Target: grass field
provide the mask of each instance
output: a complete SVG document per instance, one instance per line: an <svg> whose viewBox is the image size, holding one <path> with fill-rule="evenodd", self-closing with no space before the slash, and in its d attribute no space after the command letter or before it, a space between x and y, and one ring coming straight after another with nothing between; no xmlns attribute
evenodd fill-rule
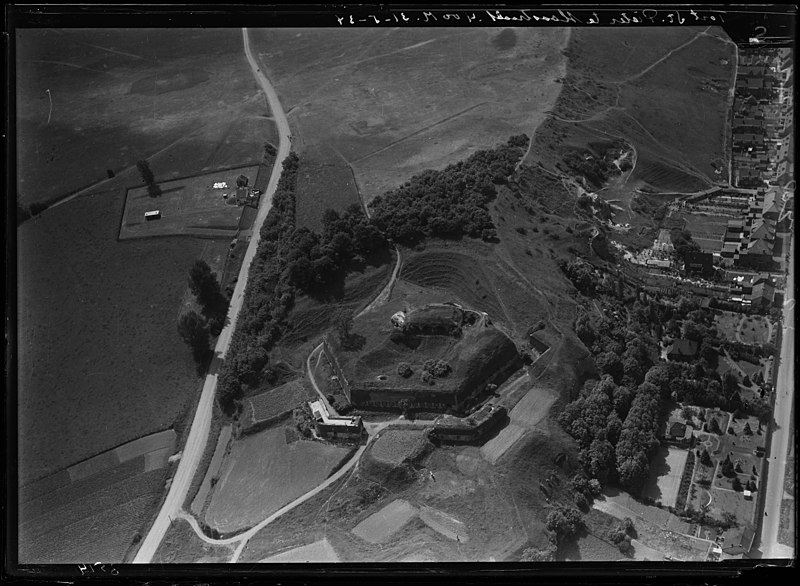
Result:
<svg viewBox="0 0 800 586"><path fill-rule="evenodd" d="M241 174L248 177L252 186L258 166L250 166L159 183L163 195L155 198L149 196L145 187L128 189L120 232L120 240L156 236L189 235L224 238L236 236L243 208L235 204L236 178ZM162 214L159 219L147 221L143 213L157 209ZM212 184L223 181L227 183L228 189L213 189ZM229 200L223 199L222 193L229 194Z"/></svg>
<svg viewBox="0 0 800 586"><path fill-rule="evenodd" d="M266 558L259 561L259 563L279 563L302 562L312 562L316 563L325 562L339 562L340 560L338 556L328 540L324 539L319 541L295 548Z"/></svg>
<svg viewBox="0 0 800 586"><path fill-rule="evenodd" d="M258 163L263 152L263 142L277 140L273 122L265 117L269 112L245 58L239 29L75 29L69 30L31 29L17 31L18 200L24 204L51 200L107 178L106 170L112 170L120 178L139 180L135 161L147 158L158 181L227 166ZM159 92L146 88L157 79Z"/></svg>
<svg viewBox="0 0 800 586"><path fill-rule="evenodd" d="M399 465L406 461L412 460L419 456L428 444L427 438L424 431L416 430L391 429L385 431L375 440L370 449L370 456L383 463L394 465Z"/></svg>
<svg viewBox="0 0 800 586"><path fill-rule="evenodd" d="M671 447L661 447L650 463L650 474L642 492L643 495L661 502L665 506L675 506L682 477L688 454L687 450Z"/></svg>
<svg viewBox="0 0 800 586"><path fill-rule="evenodd" d="M205 518L206 523L224 533L252 526L283 506L321 483L348 453L348 449L311 441L300 441L287 445L283 427L279 426L235 442L220 471L220 479L215 488Z"/></svg>
<svg viewBox="0 0 800 586"><path fill-rule="evenodd" d="M295 408L311 395L306 389L302 379L297 379L250 397L246 401L246 412L253 422L263 421L280 415Z"/></svg>
<svg viewBox="0 0 800 586"><path fill-rule="evenodd" d="M339 154L324 146L315 146L307 149L300 155L300 165L297 175L296 200L296 222L298 227L306 227L319 233L322 233L322 215L328 209L334 209L340 213L351 204L361 204L352 170Z"/></svg>
<svg viewBox="0 0 800 586"><path fill-rule="evenodd" d="M116 242L125 196L120 190L80 198L47 212L19 227L17 243L18 282L19 420L20 431L19 454L20 484L24 484L151 432L172 426L199 383L190 351L178 335L175 324L187 284L187 272L206 246L203 241L177 238Z"/></svg>
<svg viewBox="0 0 800 586"><path fill-rule="evenodd" d="M560 88L552 80L563 75L563 56L559 53L566 43L567 28L512 28L513 48L504 49L493 42L501 30L493 28L456 28L330 29L254 29L250 35L263 66L276 86L293 128L293 138L298 151L315 144L325 144L353 164L359 189L367 201L427 168L441 168L482 148L487 148L521 132L532 133L544 113L554 102Z"/></svg>
<svg viewBox="0 0 800 586"><path fill-rule="evenodd" d="M357 536L371 543L383 543L413 518L417 515L417 509L405 500L399 499L388 504L359 523L352 531Z"/></svg>

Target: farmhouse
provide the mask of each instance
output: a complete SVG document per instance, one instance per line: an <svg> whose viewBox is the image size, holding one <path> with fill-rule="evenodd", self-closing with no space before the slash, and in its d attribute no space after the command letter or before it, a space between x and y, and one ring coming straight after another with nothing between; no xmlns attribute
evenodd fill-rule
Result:
<svg viewBox="0 0 800 586"><path fill-rule="evenodd" d="M360 416L354 416L350 417L342 416L330 416L325 405L319 399L309 403L314 418L316 432L322 437L326 439L335 440L339 439L346 440L359 440L363 435L364 429L362 420Z"/></svg>
<svg viewBox="0 0 800 586"><path fill-rule="evenodd" d="M693 360L697 353L698 349L698 343L692 340L684 339L678 339L671 344L667 351L667 356L670 361L689 361Z"/></svg>

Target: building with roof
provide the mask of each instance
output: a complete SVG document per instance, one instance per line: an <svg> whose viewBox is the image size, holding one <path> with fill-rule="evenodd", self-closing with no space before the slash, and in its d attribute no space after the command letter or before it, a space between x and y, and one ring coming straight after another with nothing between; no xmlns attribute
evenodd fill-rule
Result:
<svg viewBox="0 0 800 586"><path fill-rule="evenodd" d="M670 420L665 427L665 431L662 437L662 441L666 444L684 448L692 448L694 441L693 426L680 421L674 421Z"/></svg>
<svg viewBox="0 0 800 586"><path fill-rule="evenodd" d="M433 430L434 437L445 443L481 443L491 431L497 428L501 423L507 419L507 410L504 406L488 403L467 417L457 417L450 415L441 415L434 421Z"/></svg>
<svg viewBox="0 0 800 586"><path fill-rule="evenodd" d="M362 420L360 416L344 416L330 415L324 403L320 399L309 403L310 408L314 419L316 432L321 437L331 440L341 440L356 441L361 439L365 432Z"/></svg>
<svg viewBox="0 0 800 586"><path fill-rule="evenodd" d="M667 358L671 361L690 361L695 358L699 349L699 344L695 341L681 338L674 341L667 350Z"/></svg>

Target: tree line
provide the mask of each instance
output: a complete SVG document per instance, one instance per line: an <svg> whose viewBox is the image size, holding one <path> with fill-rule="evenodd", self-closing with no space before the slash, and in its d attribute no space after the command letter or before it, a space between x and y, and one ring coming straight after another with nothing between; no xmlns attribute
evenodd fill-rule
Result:
<svg viewBox="0 0 800 586"><path fill-rule="evenodd" d="M413 177L402 186L374 199L371 203L373 222L389 239L400 243L412 245L428 237L460 238L464 235L493 241L498 236L487 206L496 196L496 186L506 184L520 159L524 156L530 139L525 134L511 137L506 144L490 150L479 150L465 160L449 165L441 171L428 170Z"/></svg>

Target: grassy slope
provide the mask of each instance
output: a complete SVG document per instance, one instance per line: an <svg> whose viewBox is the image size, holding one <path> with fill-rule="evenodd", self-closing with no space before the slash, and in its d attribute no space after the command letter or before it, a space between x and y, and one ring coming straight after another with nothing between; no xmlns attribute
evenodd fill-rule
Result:
<svg viewBox="0 0 800 586"><path fill-rule="evenodd" d="M511 48L501 49L491 42L499 29L408 28L388 29L255 30L250 34L290 116L295 147L320 143L330 146L354 165L361 193L368 200L427 168L439 168L521 132L531 133L556 97L559 87L549 81L563 74L563 58L559 52L566 42L567 29L543 28L515 29Z"/></svg>
<svg viewBox="0 0 800 586"><path fill-rule="evenodd" d="M529 160L540 161L552 168L562 147L585 146L588 141L623 137L635 146L639 159L632 179L639 185L668 190L684 190L701 189L725 177L714 173L712 162L721 163L724 152L724 131L727 107L727 91L732 79L732 46L715 36L703 35L645 72L647 68L703 31L703 27L687 29L649 29L645 32L631 29L610 34L603 30L579 29L572 38L569 49L570 60L567 77L555 111L559 117L569 120L585 120L579 123L568 123L551 118L541 128ZM724 66L720 59L728 59Z"/></svg>

